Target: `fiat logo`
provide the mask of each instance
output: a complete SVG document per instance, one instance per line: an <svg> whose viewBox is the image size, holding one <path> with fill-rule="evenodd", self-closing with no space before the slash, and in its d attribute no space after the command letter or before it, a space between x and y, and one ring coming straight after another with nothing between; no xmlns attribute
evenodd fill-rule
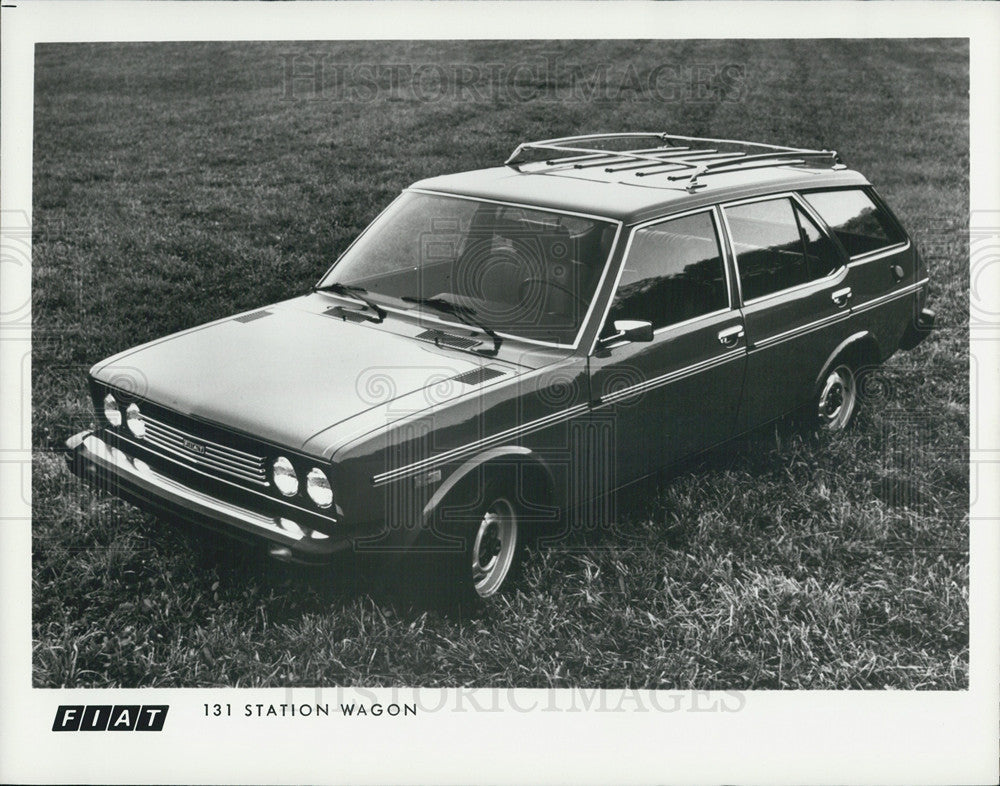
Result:
<svg viewBox="0 0 1000 786"><path fill-rule="evenodd" d="M183 439L182 442L185 448L190 451L200 455L204 455L206 451L206 447L204 445L196 443L187 439Z"/></svg>

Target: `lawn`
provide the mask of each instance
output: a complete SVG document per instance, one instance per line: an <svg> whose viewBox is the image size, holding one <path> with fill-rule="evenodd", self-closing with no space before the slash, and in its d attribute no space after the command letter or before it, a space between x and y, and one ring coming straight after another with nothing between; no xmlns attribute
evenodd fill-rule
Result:
<svg viewBox="0 0 1000 786"><path fill-rule="evenodd" d="M33 218L33 680L37 687L376 685L743 689L792 688L959 689L968 685L968 48L962 41L491 42L45 45L36 48ZM67 437L92 421L84 377L89 366L109 354L164 334L303 292L396 192L420 177L497 164L523 139L618 130L649 130L833 148L874 182L914 236L929 267L940 329L914 352L894 356L872 382L854 430L820 438L781 422L619 496L615 526L580 541L532 551L517 589L470 618L409 600L402 580L387 580L348 562L309 571L271 563L241 545L206 547L196 532L83 489L68 473L58 449ZM594 90L594 70L607 69L605 87ZM322 55L322 85L312 76Z"/></svg>

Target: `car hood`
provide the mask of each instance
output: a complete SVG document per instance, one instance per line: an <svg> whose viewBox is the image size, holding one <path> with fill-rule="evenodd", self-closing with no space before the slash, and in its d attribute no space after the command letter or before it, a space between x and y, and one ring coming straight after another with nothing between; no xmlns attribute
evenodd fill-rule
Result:
<svg viewBox="0 0 1000 786"><path fill-rule="evenodd" d="M512 378L519 367L499 360L454 351L392 331L389 326L345 321L287 302L211 323L129 349L95 366L91 373L100 382L127 390L179 413L200 418L289 448L302 448L314 436L370 410L380 409L379 415L386 423L474 390L476 386ZM494 372L488 381L454 381L454 377L488 365Z"/></svg>

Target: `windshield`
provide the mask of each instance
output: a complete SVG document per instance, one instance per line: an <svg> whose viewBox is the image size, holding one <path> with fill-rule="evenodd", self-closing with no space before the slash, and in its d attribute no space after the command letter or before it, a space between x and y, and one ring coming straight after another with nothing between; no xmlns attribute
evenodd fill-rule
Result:
<svg viewBox="0 0 1000 786"><path fill-rule="evenodd" d="M429 316L451 322L462 321L427 305L442 300L497 332L538 341L566 344L574 343L611 250L616 228L613 222L456 197L407 192L394 202L340 258L318 287L340 284L362 288L369 298L393 309L421 309Z"/></svg>

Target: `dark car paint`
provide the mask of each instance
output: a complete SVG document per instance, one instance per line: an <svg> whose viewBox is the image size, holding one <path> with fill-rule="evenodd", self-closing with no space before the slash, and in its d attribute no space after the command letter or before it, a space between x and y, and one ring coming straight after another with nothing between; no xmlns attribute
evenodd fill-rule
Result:
<svg viewBox="0 0 1000 786"><path fill-rule="evenodd" d="M253 311L248 322L238 317L220 321L200 330L179 334L174 340L153 342L110 360L92 373L97 380L110 384L137 368L136 393L169 409L301 450L326 431L375 407L386 422L394 411L406 412L415 391L419 400L428 385L492 363L511 375L517 369L502 357L488 358L445 350L430 342L412 340L419 329L397 318L375 329L373 323L348 321L325 314L332 306L351 303L318 293Z"/></svg>
<svg viewBox="0 0 1000 786"><path fill-rule="evenodd" d="M924 284L911 243L848 261L826 279L745 304L740 302L734 256L721 221L732 300L729 310L657 332L652 342L597 345L632 228L641 222L708 207L755 196L837 186L870 187L857 172L788 168L718 176L719 185L697 192L621 186L610 200L607 183L599 179L553 178L500 168L421 181L414 188L604 216L624 222L589 318L575 347L546 347L506 338L494 358L417 339L429 326L459 335L470 330L417 312L392 313L381 323L347 320L326 313L333 305L352 307L350 299L318 293L266 307L271 315L247 323L227 318L121 353L93 368L96 405L104 388L133 373L145 387L135 397L261 440L277 451L285 446L332 469L338 514L327 528L342 540L362 538L371 549L410 544L460 479L488 462L511 462L534 468L545 499L534 508L539 521L551 521L554 508L577 505L791 410L808 399L822 370L847 346L863 346L881 361L894 352L922 299ZM448 380L462 372L484 367L503 372L484 383L468 385ZM724 347L718 333L742 325L745 333ZM830 295L849 286L853 296L841 306ZM580 461L607 463L583 473ZM366 389L363 374L382 374Z"/></svg>
<svg viewBox="0 0 1000 786"><path fill-rule="evenodd" d="M873 348L872 362L883 360L894 351L913 313L914 253L909 244L843 263L829 278L717 315L659 333L651 344L625 344L562 364L557 375L589 389L589 408L583 409L578 395L566 398L562 417L548 427L511 439L556 478L565 476L566 456L580 450L580 434L590 434L589 450L604 449L612 464L586 483L556 482L556 488L567 490L558 505L578 505L696 451L702 450L794 409L809 398L821 371L833 357L855 342ZM445 440L433 458L404 477L439 469L446 479L468 455L483 447L477 435L502 432L512 406L509 397L521 402L525 381L538 378L544 388L546 378L531 375L514 387L501 384L474 398L475 404L466 412L450 407L422 414L424 427ZM391 429L385 434L373 434L374 443L346 446L334 456L337 463L349 464L362 453L375 461L390 447L401 455L420 451ZM732 350L719 345L717 332L742 323L747 333ZM835 290L857 285L861 297L839 308L830 297ZM626 397L609 396L619 389L663 377L667 381ZM611 281L615 279L628 236L613 255ZM907 274L889 283L885 270L902 263ZM569 370L586 361L586 382ZM447 451L463 444L468 451L449 461ZM516 423L534 421L536 412L527 410ZM732 282L736 275L731 249L727 257ZM856 176L838 179L838 184L859 185ZM714 206L721 199L715 195L701 203ZM595 338L600 325L590 325L587 332ZM690 212L692 203L686 201L678 212ZM605 286L605 309L613 287ZM384 471L375 471L371 478L382 479ZM881 286L868 283L881 277Z"/></svg>
<svg viewBox="0 0 1000 786"><path fill-rule="evenodd" d="M846 169L813 169L802 167L780 167L713 174L712 187L691 193L682 188L663 188L663 182L632 181L620 182L599 169L575 170L560 172L533 172L529 165L518 172L508 167L498 167L429 178L413 184L409 189L452 194L613 219L630 225L673 213L764 194L784 191L868 185L868 180L858 172Z"/></svg>

